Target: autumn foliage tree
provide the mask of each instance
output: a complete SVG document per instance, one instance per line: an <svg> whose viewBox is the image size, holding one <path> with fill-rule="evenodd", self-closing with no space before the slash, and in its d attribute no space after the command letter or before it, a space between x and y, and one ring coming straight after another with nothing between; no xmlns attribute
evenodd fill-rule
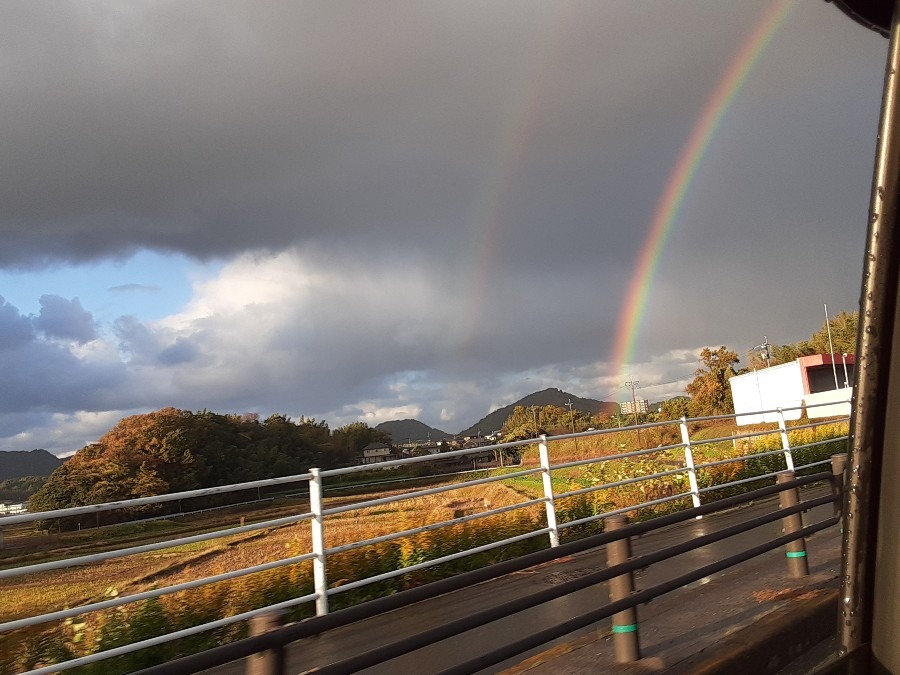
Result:
<svg viewBox="0 0 900 675"><path fill-rule="evenodd" d="M691 417L696 417L728 414L735 412L730 387L728 380L737 374L734 366L740 362L737 353L729 350L724 345L715 350L705 346L700 355L701 367L696 370L694 380L685 388L691 399L687 407Z"/></svg>
<svg viewBox="0 0 900 675"><path fill-rule="evenodd" d="M346 427L333 433L325 422L302 418L296 422L284 415L276 414L260 422L257 416L222 415L206 411L196 412L167 408L155 412L124 418L98 441L83 448L53 473L29 501L31 511L40 511L144 497L167 493L305 473L311 467L331 468L353 462L360 446L384 435L362 424Z"/></svg>

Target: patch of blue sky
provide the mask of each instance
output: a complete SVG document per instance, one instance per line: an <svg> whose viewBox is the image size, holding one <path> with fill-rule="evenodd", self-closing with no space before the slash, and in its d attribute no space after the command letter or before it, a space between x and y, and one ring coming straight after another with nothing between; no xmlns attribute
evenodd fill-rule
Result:
<svg viewBox="0 0 900 675"><path fill-rule="evenodd" d="M43 295L57 295L67 299L78 298L83 308L92 314L95 320L107 325L122 315L136 316L141 321L151 321L163 318L179 311L191 300L194 282L216 275L223 265L220 261L202 262L180 255L140 251L129 258L81 265L63 265L37 271L0 271L0 295L24 315L37 315L40 311L39 299Z"/></svg>

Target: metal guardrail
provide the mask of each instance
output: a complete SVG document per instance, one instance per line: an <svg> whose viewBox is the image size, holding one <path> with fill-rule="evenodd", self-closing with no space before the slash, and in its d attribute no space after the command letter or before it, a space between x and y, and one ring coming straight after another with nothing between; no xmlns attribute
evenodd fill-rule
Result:
<svg viewBox="0 0 900 675"><path fill-rule="evenodd" d="M722 529L608 567L421 632L416 635L316 669L317 675L332 675L355 672L591 586L623 576L651 565L778 520L783 520L820 505L839 503L841 479L829 472L797 478L790 477L771 486L702 506L626 526L440 581L277 629L202 653L139 671L140 675L185 675L267 651L281 651L289 643L480 583L594 548L621 541L675 524L822 481L829 481L834 487L832 494L794 504ZM655 586L612 601L589 612L445 670L442 675L473 673L572 632L732 566L835 525L840 517L836 516L797 530ZM284 664L283 654L277 654L270 663ZM268 675L283 672L273 669L263 671ZM632 630L615 634L628 638Z"/></svg>
<svg viewBox="0 0 900 675"><path fill-rule="evenodd" d="M223 530L93 554L0 570L0 580L78 565L90 565L116 558L310 521L313 549L306 553L188 582L0 623L0 633L34 626L128 604L305 561L312 561L314 592L278 604L246 612L151 639L30 671L34 673L56 672L157 645L248 619L268 611L314 602L319 618L328 614L328 599L333 595L429 567L538 536L547 536L552 550L570 550L560 543L560 531L672 501L690 499L695 511L715 505L702 505L702 494L776 477L776 472L700 488L697 472L720 465L783 454L785 470L809 470L822 462L794 467L793 454L797 449L843 440L847 437L833 438L791 448L782 410L775 410L781 417L779 429L720 438L699 440L690 438L689 426L694 420L681 420L539 438L482 447L478 451L496 451L538 443L538 466L353 503L327 507L324 497L324 480L373 469L372 464L328 470L311 469L307 474L118 502L0 518L0 534L6 525L67 517L236 491L306 481L309 489L310 511ZM367 578L329 588L326 559L338 553L517 510L542 506L547 526L524 533ZM541 475L542 497L362 540L329 547L327 543L326 520L330 516L470 487L537 475ZM549 446L552 441L605 435L677 424L681 432L682 443L557 464L551 464ZM675 475L687 475L690 490L578 519L560 522L555 508L558 500L651 480L664 480ZM553 471L674 451L683 452L683 466L566 492L555 492L552 479ZM781 434L782 448L695 465L692 451L699 446L775 434ZM380 463L375 468L382 469L469 455L473 450L460 450L452 452ZM797 428L810 428L833 423L832 419ZM732 415L703 420L727 419Z"/></svg>

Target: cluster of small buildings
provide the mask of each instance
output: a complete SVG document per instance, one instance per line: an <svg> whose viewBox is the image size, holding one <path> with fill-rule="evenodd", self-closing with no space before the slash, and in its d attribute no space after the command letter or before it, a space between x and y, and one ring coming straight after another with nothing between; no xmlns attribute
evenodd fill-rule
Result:
<svg viewBox="0 0 900 675"><path fill-rule="evenodd" d="M487 436L467 437L457 439L442 441L423 440L415 441L410 439L403 443L392 445L375 442L369 444L362 449L361 454L358 458L358 463L363 465L373 464L415 456L432 455L463 449L475 449L499 442L501 435L500 431Z"/></svg>
<svg viewBox="0 0 900 675"><path fill-rule="evenodd" d="M27 503L0 503L0 516L20 514L27 513Z"/></svg>

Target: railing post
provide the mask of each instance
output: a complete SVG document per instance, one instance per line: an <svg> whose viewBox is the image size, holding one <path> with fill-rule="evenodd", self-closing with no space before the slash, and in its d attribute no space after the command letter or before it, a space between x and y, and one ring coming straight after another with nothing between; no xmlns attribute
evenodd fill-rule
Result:
<svg viewBox="0 0 900 675"><path fill-rule="evenodd" d="M283 647L279 646L254 655L248 658L246 675L283 675L285 671L285 651ZM275 610L253 616L250 620L250 636L256 636L277 629L285 625L288 614L285 610Z"/></svg>
<svg viewBox="0 0 900 675"><path fill-rule="evenodd" d="M312 560L314 588L316 595L316 613L318 617L328 613L328 587L326 571L325 539L324 526L322 484L320 469L312 467L308 472L312 475L309 483L310 503L310 510L313 516L311 523L312 553L316 556Z"/></svg>
<svg viewBox="0 0 900 675"><path fill-rule="evenodd" d="M778 422L783 450L786 463L787 470L793 472L794 470L794 465L791 448L785 422L784 414L780 406L777 410L779 418Z"/></svg>
<svg viewBox="0 0 900 675"><path fill-rule="evenodd" d="M808 561L804 538L800 538L786 544L786 556L788 564L788 571L792 577L803 577L809 574ZM783 509L799 504L799 490L795 487L779 492L779 506ZM801 513L796 513L782 518L783 529L785 534L790 534L803 529ZM784 483L794 480L794 471L784 471L777 474L776 483Z"/></svg>
<svg viewBox="0 0 900 675"><path fill-rule="evenodd" d="M559 531L555 507L554 495L552 483L551 468L547 443L546 435L542 434L539 437L539 453L540 463L542 470L542 479L547 523L549 530L550 547L556 547L560 544L559 535Z"/></svg>
<svg viewBox="0 0 900 675"><path fill-rule="evenodd" d="M632 607L612 615L612 628L616 663L630 663L640 659L639 635L636 608ZM608 583L610 601L614 602L628 598L634 591L633 573L630 572L610 579ZM609 567L626 562L631 558L630 538L627 537L610 543L606 545L607 563ZM604 519L605 531L609 532L622 529L627 523L625 515L614 515Z"/></svg>
<svg viewBox="0 0 900 675"><path fill-rule="evenodd" d="M695 467L691 446L691 442L687 422L687 418L683 416L680 422L680 426L682 441L684 448L685 465L688 470L688 475L693 507L699 507L701 504L699 489Z"/></svg>
<svg viewBox="0 0 900 675"><path fill-rule="evenodd" d="M832 473L834 477L832 484L832 492L837 495L838 500L834 505L834 516L840 515L843 509L843 505L845 481L845 471L848 453L839 453L831 456Z"/></svg>

